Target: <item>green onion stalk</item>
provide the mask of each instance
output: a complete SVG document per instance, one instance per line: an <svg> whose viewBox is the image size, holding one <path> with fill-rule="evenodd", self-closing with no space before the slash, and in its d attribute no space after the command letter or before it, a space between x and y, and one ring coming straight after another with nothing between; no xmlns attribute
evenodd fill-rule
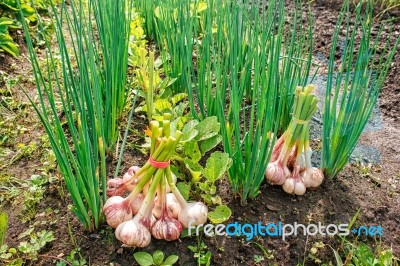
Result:
<svg viewBox="0 0 400 266"><path fill-rule="evenodd" d="M319 186L323 180L323 173L317 168L313 168L311 164L311 159L312 151L310 147L309 136L309 122L317 109L318 98L312 94L314 87L312 84L305 87L296 87L292 119L287 129L278 140L274 146L270 161L265 172L265 176L268 182L273 185L282 185L284 191L290 194L303 195L307 187L314 188Z"/></svg>
<svg viewBox="0 0 400 266"><path fill-rule="evenodd" d="M322 168L327 178L335 178L347 163L375 107L379 97L380 91L384 85L386 77L389 71L400 42L400 37L393 27L382 23L376 31L372 30L377 24L373 22L373 9L371 4L359 3L354 10L355 15L350 12L351 5L350 1L346 0L339 15L332 42L328 67L323 123L322 150ZM346 45L340 51L341 60L337 65L336 60L340 40Z"/></svg>

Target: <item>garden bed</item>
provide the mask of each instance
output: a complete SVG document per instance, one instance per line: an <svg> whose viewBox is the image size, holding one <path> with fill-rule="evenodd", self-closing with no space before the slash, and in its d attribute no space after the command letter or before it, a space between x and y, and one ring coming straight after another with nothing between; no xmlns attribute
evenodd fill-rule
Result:
<svg viewBox="0 0 400 266"><path fill-rule="evenodd" d="M391 69L380 97L378 110L375 114L381 122L380 127L373 127L362 135L359 144L364 152L358 153L351 164L347 165L335 180L327 179L316 191L309 191L301 197L286 194L278 187L267 185L265 181L260 188L261 193L257 198L241 205L241 200L233 194L226 178L218 182L218 192L222 199L233 211L229 222L254 223L313 223L332 224L349 223L360 208L356 225L380 225L383 229L383 238L361 237L357 239L373 247L392 248L394 255L400 258L400 231L397 226L400 222L400 167L398 163L400 159L400 80L397 75L400 68L400 50L394 58ZM36 212L31 220L25 223L20 222L24 203L16 201L5 205L4 209L9 216L9 224L6 241L10 247L16 247L22 241L17 237L33 225L36 231L44 230L53 231L56 239L47 245L30 265L52 265L69 255L73 249L82 256L89 265L136 265L132 254L140 249L123 248L114 236L114 232L107 225L102 225L98 232L85 232L79 222L67 208L71 202L60 174L53 172L55 178L46 182L44 195L36 207ZM332 248L341 250L341 238L325 236L307 237L301 235L296 237L289 237L285 240L275 237L260 237L247 241L242 237L187 237L171 242L153 240L148 248L142 249L149 252L161 250L167 255L175 254L179 256L178 265L197 265L196 252L187 247L197 247L199 253L212 252L211 265L312 265L332 261L335 265L335 257ZM21 179L26 179L35 174L41 174L44 167L41 157L46 148L42 147L40 124L31 108L17 103L13 112L20 114L14 119L14 124L24 127L16 132L14 142L28 145L33 141L37 148L30 153L5 168L0 168L0 182L2 177L11 176ZM330 43L340 5L331 1L315 1L312 6L312 11L315 16L314 34L315 38L314 54L323 65L323 59L329 57ZM30 77L31 73L25 49L21 44L23 56L16 59L0 56L0 70L6 72L11 77L19 77L22 87L32 96L36 91ZM127 147L122 164L122 173L131 165L143 165L145 162L142 154L133 147ZM12 88L14 102L19 103L27 103L26 98L17 85ZM142 131L145 127L145 118L134 116L134 130ZM6 147L11 151L0 162L10 161L16 153L15 147ZM400 19L394 21L397 36L400 31ZM372 160L370 154L371 150L378 151ZM317 151L319 144L317 139L313 144ZM355 242L355 237L348 237L348 242ZM112 160L108 165L116 165L116 161ZM200 248L203 241L206 247Z"/></svg>

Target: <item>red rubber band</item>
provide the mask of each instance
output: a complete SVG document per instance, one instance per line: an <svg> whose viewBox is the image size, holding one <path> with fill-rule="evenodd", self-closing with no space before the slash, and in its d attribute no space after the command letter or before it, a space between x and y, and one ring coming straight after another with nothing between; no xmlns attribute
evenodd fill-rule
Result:
<svg viewBox="0 0 400 266"><path fill-rule="evenodd" d="M149 160L148 160L150 164L151 165L156 168L158 168L162 169L166 168L170 165L170 161L162 162L156 161L150 156Z"/></svg>

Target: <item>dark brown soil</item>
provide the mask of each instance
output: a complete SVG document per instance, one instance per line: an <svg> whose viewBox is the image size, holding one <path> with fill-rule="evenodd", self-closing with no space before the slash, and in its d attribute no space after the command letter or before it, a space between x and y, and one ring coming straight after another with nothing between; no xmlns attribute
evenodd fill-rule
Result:
<svg viewBox="0 0 400 266"><path fill-rule="evenodd" d="M396 256L400 258L400 232L398 228L400 221L400 167L398 163L400 159L400 80L397 76L400 69L400 53L397 53L380 98L380 109L382 114L383 130L365 133L359 141L379 149L381 156L381 164L372 166L348 165L335 180L326 180L322 186L315 191L309 191L302 197L287 195L281 188L263 184L260 189L261 193L256 199L248 201L247 205L242 206L239 199L232 194L228 182L224 179L219 185L219 193L234 213L229 222L252 223L301 223L332 224L348 223L360 208L361 213L355 225L381 225L384 229L384 235L381 239L383 246L392 248ZM70 202L69 196L59 192L61 181L50 184L43 199L38 208L38 213L31 223L37 222L37 229L53 230L57 240L49 244L37 261L30 265L55 265L55 257L65 258L77 244L82 255L90 265L136 265L132 255L136 250L125 248L114 238L112 230L105 226L95 233L85 232L67 207ZM327 245L319 251L318 255L323 262L334 261L334 256L330 246L336 250L340 244L338 237L305 237L300 235L296 237L290 237L284 241L279 238L267 237L256 238L249 242L240 237L224 237L202 238L212 253L212 265L256 265L253 259L255 255L265 256L265 260L257 265L295 265L304 261L306 265L315 265L308 257L309 249L317 242L322 242ZM328 57L330 46L330 42L340 5L335 1L314 1L312 8L315 15L315 53L320 52ZM166 255L175 254L179 255L179 265L198 265L187 245L197 245L198 240L195 236L172 242L157 241L153 239L146 251L151 252L160 248ZM9 215L10 221L6 242L10 246L17 246L20 241L16 237L30 225L19 222L17 206L9 204L3 207ZM36 167L42 163L36 160L23 159L5 171L22 179L37 173ZM0 69L7 72L14 67L13 72L20 74L29 71L29 64L25 58L16 60L0 56ZM134 148L128 148L123 164L124 170L130 165L143 163L143 157ZM373 245L380 240L361 236L361 240ZM58 214L42 212L48 208L59 210ZM398 35L400 29L400 21L397 19L395 27ZM258 245L262 246L272 257L268 258ZM26 88L34 90L32 83L25 82ZM37 138L37 134L29 135L27 140ZM140 125L134 127L140 130Z"/></svg>

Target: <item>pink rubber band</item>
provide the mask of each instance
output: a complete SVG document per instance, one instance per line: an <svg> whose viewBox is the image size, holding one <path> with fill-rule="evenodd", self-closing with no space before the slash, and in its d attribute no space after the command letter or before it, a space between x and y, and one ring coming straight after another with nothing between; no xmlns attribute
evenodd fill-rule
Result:
<svg viewBox="0 0 400 266"><path fill-rule="evenodd" d="M162 169L166 168L170 165L170 161L162 162L155 161L151 156L150 156L149 160L148 160L150 164L151 165L156 168L158 168Z"/></svg>

